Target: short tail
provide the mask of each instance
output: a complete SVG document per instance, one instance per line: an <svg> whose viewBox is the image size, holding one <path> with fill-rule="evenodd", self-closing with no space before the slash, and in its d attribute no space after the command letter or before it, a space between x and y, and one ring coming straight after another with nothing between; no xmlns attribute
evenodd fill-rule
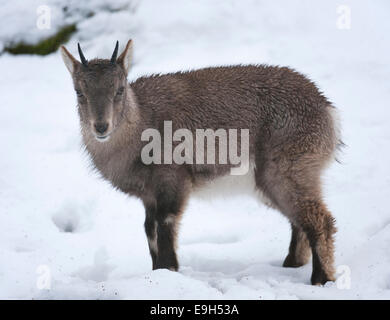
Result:
<svg viewBox="0 0 390 320"><path fill-rule="evenodd" d="M334 134L335 144L335 153L334 157L337 162L341 164L340 155L345 147L347 147L347 146L343 141L341 135L341 122L339 114L337 109L332 105L329 106L329 111L333 124L334 131L335 135Z"/></svg>

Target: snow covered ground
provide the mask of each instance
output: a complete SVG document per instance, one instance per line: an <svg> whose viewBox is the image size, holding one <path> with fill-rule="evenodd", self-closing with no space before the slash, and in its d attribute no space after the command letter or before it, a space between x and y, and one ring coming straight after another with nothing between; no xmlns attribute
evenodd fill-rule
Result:
<svg viewBox="0 0 390 320"><path fill-rule="evenodd" d="M342 164L334 164L325 176L326 201L337 220L336 265L340 267L339 283L318 287L310 286L311 264L294 270L280 267L287 252L290 236L289 223L278 212L260 206L250 198L223 199L206 202L192 200L183 219L179 243L180 272L176 273L165 270L151 271L151 262L143 229L144 212L140 201L115 191L89 169L89 159L81 152L76 101L69 75L58 52L45 57L0 55L0 94L1 100L0 155L0 298L49 299L293 299L390 299L390 211L387 200L390 196L390 127L388 123L390 94L390 18L390 4L386 0L324 1L257 1L251 0L229 1L163 1L141 0L134 11L100 12L79 24L79 29L67 46L72 53L76 53L76 42L81 41L87 58L110 56L117 38L123 46L128 38L134 38L135 63L128 80L147 73L172 71L214 65L241 63L266 63L292 66L312 78L340 110L343 138L347 145L340 157ZM337 22L340 17L339 5L348 5L351 10L351 29L339 29ZM36 15L35 10L26 10L19 24L8 26L8 32L22 32Z"/></svg>

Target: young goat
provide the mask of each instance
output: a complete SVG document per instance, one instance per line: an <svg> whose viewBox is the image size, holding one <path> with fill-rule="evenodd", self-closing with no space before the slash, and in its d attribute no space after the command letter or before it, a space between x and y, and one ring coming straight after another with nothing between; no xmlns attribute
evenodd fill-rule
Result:
<svg viewBox="0 0 390 320"><path fill-rule="evenodd" d="M132 43L130 39L121 55L117 59L118 43L110 60L98 59L87 61L79 47L80 63L65 48L61 46L62 57L72 76L77 97L83 142L95 166L112 185L127 194L139 197L143 202L146 212L145 227L154 269L163 268L178 270L178 263L175 251L178 224L188 198L193 191L206 191L211 185L222 191L222 182L233 181L228 192L240 193L245 180L251 189L264 196L268 204L277 209L289 219L293 231L288 255L283 263L283 267L298 267L307 263L312 253L313 270L311 280L312 284L323 284L334 279L333 236L335 232L334 219L322 200L321 183L321 172L333 159L339 140L335 118L335 109L310 80L290 68L259 65L216 67L186 72L180 72L139 78L134 82L128 84L127 77L131 65ZM194 162L192 157L198 156L200 150L179 163L154 161L146 163L142 156L145 140L143 133L150 128L162 133L168 120L174 129L183 129L194 134L199 129L224 130L249 129L248 147L249 171L242 175L232 175L230 170L237 167L237 163L218 161L211 163ZM164 150L164 160L169 158L171 150ZM241 133L241 141L236 144L242 147L244 137ZM166 144L167 137L164 133L162 140ZM219 133L218 140L223 141Z"/></svg>

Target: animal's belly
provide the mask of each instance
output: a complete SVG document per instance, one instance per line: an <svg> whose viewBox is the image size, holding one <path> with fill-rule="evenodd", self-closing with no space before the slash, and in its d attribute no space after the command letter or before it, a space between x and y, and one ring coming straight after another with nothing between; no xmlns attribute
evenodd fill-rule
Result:
<svg viewBox="0 0 390 320"><path fill-rule="evenodd" d="M228 172L226 175L215 178L211 180L206 179L193 187L191 196L198 199L209 200L219 198L228 198L236 196L250 196L255 198L264 204L271 207L273 206L270 200L264 195L263 191L256 186L254 170L254 165L250 165L248 172L244 175L232 175Z"/></svg>

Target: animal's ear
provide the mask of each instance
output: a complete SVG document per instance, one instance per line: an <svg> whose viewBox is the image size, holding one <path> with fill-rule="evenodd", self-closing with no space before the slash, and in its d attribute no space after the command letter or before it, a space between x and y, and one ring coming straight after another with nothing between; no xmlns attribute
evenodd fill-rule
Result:
<svg viewBox="0 0 390 320"><path fill-rule="evenodd" d="M129 40L124 50L118 58L117 61L117 63L121 65L128 74L131 65L133 52L132 43L133 43L132 40Z"/></svg>
<svg viewBox="0 0 390 320"><path fill-rule="evenodd" d="M65 47L66 46L61 46L60 49L62 58L67 68L72 75L74 71L76 67L76 66L80 65L80 62L75 59L69 52Z"/></svg>

